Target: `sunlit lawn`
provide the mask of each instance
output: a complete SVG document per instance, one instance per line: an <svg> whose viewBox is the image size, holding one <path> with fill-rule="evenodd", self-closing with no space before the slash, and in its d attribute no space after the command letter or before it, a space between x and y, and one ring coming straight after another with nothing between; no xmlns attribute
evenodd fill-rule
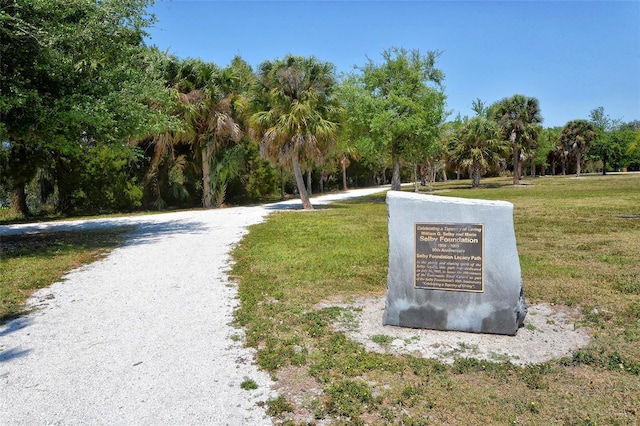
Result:
<svg viewBox="0 0 640 426"><path fill-rule="evenodd" d="M237 263L233 270L240 284L241 307L237 313L238 323L247 327L247 344L258 348L258 363L277 377L296 375L299 383L315 383L322 395L297 394L271 401L271 412L283 421L291 417L291 412L312 414L312 418L339 424L553 424L576 425L601 424L637 424L640 417L640 174L606 176L538 178L524 181L525 185L514 187L507 178L483 179L484 188L469 189L469 182L452 181L434 185L435 195L507 200L515 204L514 218L526 295L529 302L544 302L572 306L584 314L584 324L593 336L592 342L571 357L529 367L461 360L452 366L419 358L369 353L329 325L346 315L339 307L317 309L317 302L349 300L364 295L384 295L387 269L387 222L384 195L354 202L336 204L313 213L291 212L273 214L266 223L254 226L235 252Z"/></svg>

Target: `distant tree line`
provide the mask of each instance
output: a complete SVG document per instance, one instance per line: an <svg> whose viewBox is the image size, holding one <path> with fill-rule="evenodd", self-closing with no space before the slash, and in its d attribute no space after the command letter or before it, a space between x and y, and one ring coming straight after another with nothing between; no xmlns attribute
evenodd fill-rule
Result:
<svg viewBox="0 0 640 426"><path fill-rule="evenodd" d="M176 57L146 46L143 38L155 19L147 13L149 0L77 0L71 3L54 0L0 0L0 202L9 201L15 210L27 216L36 210L51 209L67 214L222 205L286 197L295 193L310 210L309 196L312 192L388 183L397 190L402 180L413 180L416 190L437 180L467 177L478 187L481 176L511 174L516 185L524 175L640 170L640 121L624 122L610 118L601 107L593 110L588 119L573 120L561 128L544 128L538 99L518 94L489 105L481 100L472 101L475 116L448 118L443 72L435 64L441 52L426 52L393 47L383 51L380 64L372 60L339 79L333 64L311 57L288 56L264 62L255 70L238 56L224 67L197 59Z"/></svg>

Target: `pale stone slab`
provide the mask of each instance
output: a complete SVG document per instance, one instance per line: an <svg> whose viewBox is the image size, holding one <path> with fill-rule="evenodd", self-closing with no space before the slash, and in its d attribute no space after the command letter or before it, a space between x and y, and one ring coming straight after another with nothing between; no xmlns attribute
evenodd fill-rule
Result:
<svg viewBox="0 0 640 426"><path fill-rule="evenodd" d="M383 324L407 327L512 335L523 325L527 310L522 289L521 271L516 244L513 220L513 206L510 202L446 197L391 191L387 194L389 243L389 265L387 293ZM483 292L463 291L419 288L415 287L416 255L416 226L420 223L453 224L483 224Z"/></svg>

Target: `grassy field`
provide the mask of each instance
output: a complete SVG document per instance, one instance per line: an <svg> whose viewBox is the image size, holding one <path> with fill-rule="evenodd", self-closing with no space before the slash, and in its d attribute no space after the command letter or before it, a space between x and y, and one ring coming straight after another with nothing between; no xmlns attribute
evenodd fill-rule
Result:
<svg viewBox="0 0 640 426"><path fill-rule="evenodd" d="M24 303L35 290L45 287L57 281L67 272L84 264L90 263L100 258L123 242L125 233L133 229L127 226L105 230L64 232L3 236L0 242L0 324L6 321L26 313Z"/></svg>
<svg viewBox="0 0 640 426"><path fill-rule="evenodd" d="M486 424L541 425L640 425L640 175L629 175L539 178L524 181L525 185L513 187L507 178L483 179L483 189L469 189L469 182L452 182L434 185L438 195L503 200L515 203L514 218L526 297L530 303L544 302L569 306L580 310L584 318L580 326L587 327L592 336L591 344L568 357L537 365L520 366L459 358L452 366L421 358L365 352L364 348L331 326L349 314L336 304L363 296L385 294L388 256L385 195L333 205L314 212L285 212L274 214L265 223L254 226L233 253L237 261L232 272L239 282L241 305L236 315L238 325L245 327L247 344L258 349L258 363L278 380L282 396L269 402L269 413L282 423L295 424L467 425Z"/></svg>

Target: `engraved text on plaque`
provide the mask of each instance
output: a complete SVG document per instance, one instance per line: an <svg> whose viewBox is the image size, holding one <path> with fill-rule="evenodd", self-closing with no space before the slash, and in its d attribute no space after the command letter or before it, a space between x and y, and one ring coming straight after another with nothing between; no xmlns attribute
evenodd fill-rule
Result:
<svg viewBox="0 0 640 426"><path fill-rule="evenodd" d="M414 279L416 288L457 291L484 292L483 265L483 244L484 224L455 223L415 223L415 272Z"/></svg>

